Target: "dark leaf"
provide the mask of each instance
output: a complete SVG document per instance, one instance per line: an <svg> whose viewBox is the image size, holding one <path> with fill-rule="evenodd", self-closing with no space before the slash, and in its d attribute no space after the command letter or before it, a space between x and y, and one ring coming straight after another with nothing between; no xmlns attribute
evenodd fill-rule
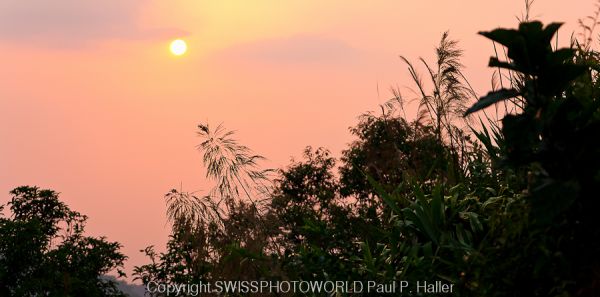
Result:
<svg viewBox="0 0 600 297"><path fill-rule="evenodd" d="M500 89L502 90L494 91L489 93L485 96L480 98L478 102L477 102L465 112L465 116L471 113L478 111L498 102L511 98L517 97L520 93L514 89Z"/></svg>

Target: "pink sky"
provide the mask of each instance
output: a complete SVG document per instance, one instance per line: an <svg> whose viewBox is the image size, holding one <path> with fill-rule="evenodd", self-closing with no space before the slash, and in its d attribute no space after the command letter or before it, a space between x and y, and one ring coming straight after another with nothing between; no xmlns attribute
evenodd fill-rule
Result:
<svg viewBox="0 0 600 297"><path fill-rule="evenodd" d="M0 205L9 201L8 191L19 185L36 185L57 190L70 207L89 216L88 234L103 235L124 245L123 252L129 256L127 271L147 261L138 250L153 244L162 250L170 230L165 218L164 192L183 184L184 191L208 190L199 153L194 149L199 140L194 134L198 122L224 123L227 128L237 130L240 141L269 159L268 166L283 167L307 145L327 147L337 155L352 139L348 131L362 112L375 109L390 97L389 86L410 86L410 81L398 55L402 54L415 61L420 56L432 61L434 47L447 29L464 50L467 76L480 94L489 91L491 75L486 66L493 45L475 33L500 26L513 27L524 6L521 0L501 1L466 0L462 1L295 1L107 0L103 1L79 0L2 0L0 9ZM589 15L594 8L592 0L539 0L534 4L533 17L545 21L562 21L567 23L560 32L560 40L566 42L577 27L577 19ZM189 52L181 57L174 57L168 51L169 42L179 36L188 42Z"/></svg>

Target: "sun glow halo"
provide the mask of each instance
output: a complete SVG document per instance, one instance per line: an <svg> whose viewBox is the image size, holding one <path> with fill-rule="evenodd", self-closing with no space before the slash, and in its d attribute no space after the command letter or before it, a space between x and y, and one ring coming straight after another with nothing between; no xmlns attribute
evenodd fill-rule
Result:
<svg viewBox="0 0 600 297"><path fill-rule="evenodd" d="M186 53L187 49L187 45L186 42L180 39L175 39L177 40L172 41L170 45L170 49L171 53L177 56L180 56Z"/></svg>

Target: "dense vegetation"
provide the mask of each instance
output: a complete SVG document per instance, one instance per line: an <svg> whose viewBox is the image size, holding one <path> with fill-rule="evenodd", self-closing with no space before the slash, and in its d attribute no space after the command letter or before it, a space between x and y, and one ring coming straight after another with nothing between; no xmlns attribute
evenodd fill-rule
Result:
<svg viewBox="0 0 600 297"><path fill-rule="evenodd" d="M165 252L157 253L152 246L142 251L150 258L149 264L135 268L134 276L143 282L186 283L221 280L373 280L383 283L394 280L453 282L455 296L600 296L600 222L598 193L600 186L600 115L599 56L587 38L581 44L574 40L570 48L553 48L552 41L561 24L522 21L517 29L498 29L480 34L504 47L505 58L492 57L488 66L496 68L499 86L471 105L476 96L462 73L461 54L456 43L445 33L436 49L436 61L432 64L422 59L430 83L425 83L413 64L403 57L416 86L420 110L415 120L407 120L400 91L376 113L365 114L351 131L355 139L337 160L326 149L306 147L303 158L278 171L260 169L260 157L234 139L223 127L198 126L207 177L217 185L205 196L174 189L166 194L167 214L173 228ZM52 292L53 296L98 296L116 294L113 284L98 277L123 263L124 256L118 253L119 244L83 236L84 217L61 204L55 192L22 186L12 191L12 219L0 218L0 296L27 296L39 292ZM493 105L500 120L495 121L484 110ZM463 123L466 116L470 122L468 130Z"/></svg>
<svg viewBox="0 0 600 297"><path fill-rule="evenodd" d="M489 66L497 68L501 86L480 99L469 108L465 107L474 94L461 72L461 50L445 33L436 51L437 59L433 67L421 58L433 86L428 89L413 64L404 57L418 90L420 106L418 118L410 123L404 115L404 100L400 94L383 106L380 114L365 114L351 131L357 137L336 161L326 149L307 148L302 159L279 171L271 185L268 171L261 171L249 149L240 145L221 127L214 131L204 124L198 128L205 140L200 147L209 175L217 184L216 189L205 197L174 190L166 195L173 231L166 253L155 253L152 247L145 250L152 263L136 268L135 275L146 284L151 281L186 283L211 280L376 280L383 283L392 280L441 280L455 284L455 294L461 296L600 296L600 265L598 257L600 239L597 192L600 184L600 106L598 80L598 56L587 43L573 42L572 48L554 49L551 43L561 24L543 25L539 22L522 22L517 29L499 29L481 34L505 48L506 61L492 57ZM463 115L479 116L480 128L465 132L460 124ZM496 104L496 114L503 115L501 122L491 120L482 110Z"/></svg>
<svg viewBox="0 0 600 297"><path fill-rule="evenodd" d="M106 239L84 236L86 216L71 210L59 200L59 194L51 190L42 190L36 187L23 186L11 191L12 199L8 204L12 214L10 218L0 217L0 296L125 296L115 287L115 282L101 278L105 274L116 269L122 274L120 270L126 257L119 252L120 244L106 241Z"/></svg>

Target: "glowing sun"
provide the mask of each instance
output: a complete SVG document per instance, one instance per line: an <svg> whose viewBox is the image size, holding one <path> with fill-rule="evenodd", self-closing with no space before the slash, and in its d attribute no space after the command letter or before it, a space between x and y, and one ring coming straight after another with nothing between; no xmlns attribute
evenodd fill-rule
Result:
<svg viewBox="0 0 600 297"><path fill-rule="evenodd" d="M180 56L186 53L187 49L187 45L185 41L180 39L175 39L177 40L172 41L170 45L170 49L171 53L177 56Z"/></svg>

